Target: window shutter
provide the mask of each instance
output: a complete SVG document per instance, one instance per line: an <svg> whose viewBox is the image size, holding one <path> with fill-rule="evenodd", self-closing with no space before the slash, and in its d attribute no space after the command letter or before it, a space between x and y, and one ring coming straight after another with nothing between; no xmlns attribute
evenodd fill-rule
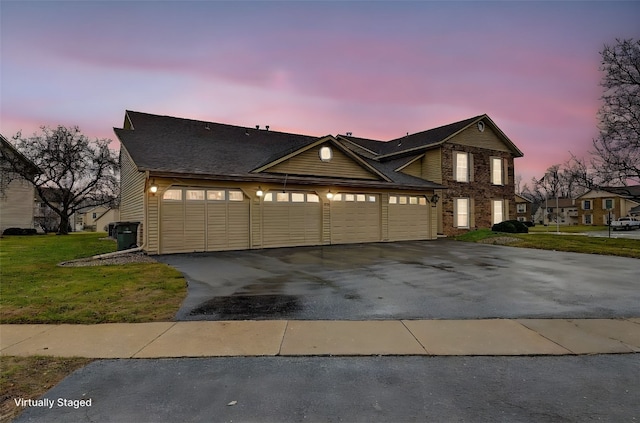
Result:
<svg viewBox="0 0 640 423"><path fill-rule="evenodd" d="M475 228L476 224L475 223L475 205L474 200L473 198L469 198L469 203L468 201L469 207L469 226L471 229Z"/></svg>
<svg viewBox="0 0 640 423"><path fill-rule="evenodd" d="M495 184L494 177L494 158L492 157L489 158L490 168L490 182L491 184ZM493 209L492 211L492 216L493 214Z"/></svg>
<svg viewBox="0 0 640 423"><path fill-rule="evenodd" d="M468 172L469 176L468 178L469 182L473 182L474 180L474 174L473 155L472 153L468 153Z"/></svg>
<svg viewBox="0 0 640 423"><path fill-rule="evenodd" d="M502 184L504 185L508 185L509 182L508 177L508 163L509 163L508 159L504 158L502 164L503 162L502 175Z"/></svg>
<svg viewBox="0 0 640 423"><path fill-rule="evenodd" d="M508 199L504 199L503 202L503 220L510 220L509 211L509 201Z"/></svg>
<svg viewBox="0 0 640 423"><path fill-rule="evenodd" d="M457 198L454 198L453 201L453 227L456 228L458 227L457 222L458 213L457 206Z"/></svg>

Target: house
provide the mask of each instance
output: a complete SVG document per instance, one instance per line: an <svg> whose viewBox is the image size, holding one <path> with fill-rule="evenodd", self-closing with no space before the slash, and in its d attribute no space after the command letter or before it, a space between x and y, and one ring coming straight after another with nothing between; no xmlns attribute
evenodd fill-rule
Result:
<svg viewBox="0 0 640 423"><path fill-rule="evenodd" d="M6 228L11 228L30 229L34 228L33 200L35 189L33 185L23 178L16 175L12 170L9 161L17 158L24 166L32 169L35 174L40 170L29 160L16 150L13 146L4 136L0 135L0 235Z"/></svg>
<svg viewBox="0 0 640 423"><path fill-rule="evenodd" d="M537 213L534 216L535 222L546 225L550 224L571 225L575 225L579 224L578 211L578 207L575 200L570 198L549 198L541 203Z"/></svg>
<svg viewBox="0 0 640 423"><path fill-rule="evenodd" d="M76 219L76 231L97 231L99 232L106 231L105 227L107 227L109 223L117 222L119 219L119 209L105 205L91 207L78 211Z"/></svg>
<svg viewBox="0 0 640 423"><path fill-rule="evenodd" d="M60 216L43 200L45 199L55 207L61 207L60 200L63 192L60 188L46 187L41 188L42 195L36 190L33 200L33 211L35 224L46 232L53 232L58 231L60 224ZM77 213L73 213L69 219L69 232L76 230L73 223L77 217Z"/></svg>
<svg viewBox="0 0 640 423"><path fill-rule="evenodd" d="M581 196L577 198L578 206L578 219L581 224L592 225L608 225L609 219L614 220L620 217L631 215L631 210L640 205L640 185L635 186L619 187L606 187L599 189L590 190Z"/></svg>
<svg viewBox="0 0 640 423"><path fill-rule="evenodd" d="M521 195L515 194L516 214L516 220L521 222L534 221L534 212L533 208L534 204L531 200Z"/></svg>
<svg viewBox="0 0 640 423"><path fill-rule="evenodd" d="M515 214L513 159L523 155L486 114L442 127L386 142L355 137L351 134L319 137L273 131L266 127L245 127L126 111L123 129L113 128L120 142L121 180L120 217L122 221L138 222L138 244L151 254L333 244L435 239L440 234L450 235L478 227L488 227Z"/></svg>

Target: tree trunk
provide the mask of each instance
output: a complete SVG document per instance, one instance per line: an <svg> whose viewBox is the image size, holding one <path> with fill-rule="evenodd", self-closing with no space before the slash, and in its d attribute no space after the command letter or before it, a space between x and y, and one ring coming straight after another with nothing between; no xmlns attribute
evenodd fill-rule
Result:
<svg viewBox="0 0 640 423"><path fill-rule="evenodd" d="M60 224L57 234L62 235L67 235L69 232L69 224L70 220L68 215L64 214L61 215Z"/></svg>

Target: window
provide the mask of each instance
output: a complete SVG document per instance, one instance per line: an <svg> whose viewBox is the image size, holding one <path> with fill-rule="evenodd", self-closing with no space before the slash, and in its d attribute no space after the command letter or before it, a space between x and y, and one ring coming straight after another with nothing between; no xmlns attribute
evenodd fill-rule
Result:
<svg viewBox="0 0 640 423"><path fill-rule="evenodd" d="M427 204L427 201L425 197L419 197L419 205L424 206L428 205Z"/></svg>
<svg viewBox="0 0 640 423"><path fill-rule="evenodd" d="M319 203L319 196L315 194L307 194L307 202Z"/></svg>
<svg viewBox="0 0 640 423"><path fill-rule="evenodd" d="M455 152L455 166L456 164L455 173L455 180L459 182L469 182L469 155L466 153Z"/></svg>
<svg viewBox="0 0 640 423"><path fill-rule="evenodd" d="M301 193L291 193L291 201L296 203L305 202L305 194Z"/></svg>
<svg viewBox="0 0 640 423"><path fill-rule="evenodd" d="M244 196L242 192L243 191L235 191L229 190L228 193L229 197L229 201L242 201L244 200Z"/></svg>
<svg viewBox="0 0 640 423"><path fill-rule="evenodd" d="M203 190L186 190L186 197L187 201L205 200L205 191Z"/></svg>
<svg viewBox="0 0 640 423"><path fill-rule="evenodd" d="M345 194L345 201L350 202L351 202L355 201L355 197L354 194Z"/></svg>
<svg viewBox="0 0 640 423"><path fill-rule="evenodd" d="M409 204L417 205L418 203L418 197L410 197L409 200Z"/></svg>
<svg viewBox="0 0 640 423"><path fill-rule="evenodd" d="M273 193L269 192L264 195L264 201L267 202L272 202L273 200Z"/></svg>
<svg viewBox="0 0 640 423"><path fill-rule="evenodd" d="M365 202L366 200L366 196L363 194L357 194L356 197L356 201L359 202Z"/></svg>
<svg viewBox="0 0 640 423"><path fill-rule="evenodd" d="M398 197L396 196L390 196L389 199L389 204L397 204L398 202Z"/></svg>
<svg viewBox="0 0 640 423"><path fill-rule="evenodd" d="M92 213L92 218L95 219L97 218L97 213L95 212Z"/></svg>
<svg viewBox="0 0 640 423"><path fill-rule="evenodd" d="M178 189L168 189L163 195L163 200L177 201L181 201L182 199L182 190Z"/></svg>
<svg viewBox="0 0 640 423"><path fill-rule="evenodd" d="M517 206L517 213L526 213L526 203L518 203Z"/></svg>
<svg viewBox="0 0 640 423"><path fill-rule="evenodd" d="M583 210L591 210L591 200L584 200L583 203Z"/></svg>
<svg viewBox="0 0 640 423"><path fill-rule="evenodd" d="M370 195L368 196L367 197L367 201L370 202L376 202L376 196L374 195Z"/></svg>
<svg viewBox="0 0 640 423"><path fill-rule="evenodd" d="M525 217L521 217L521 216L516 219L520 222L525 222Z"/></svg>
<svg viewBox="0 0 640 423"><path fill-rule="evenodd" d="M503 170L502 159L497 157L491 157L491 183L494 185L503 185Z"/></svg>
<svg viewBox="0 0 640 423"><path fill-rule="evenodd" d="M277 193L276 196L276 201L279 202L288 202L289 200L289 194L287 193Z"/></svg>
<svg viewBox="0 0 640 423"><path fill-rule="evenodd" d="M207 193L207 199L213 201L224 201L226 198L225 191L223 190L208 190Z"/></svg>
<svg viewBox="0 0 640 423"><path fill-rule="evenodd" d="M614 207L614 200L612 199L605 199L603 202L603 208L607 210L615 208Z"/></svg>
<svg viewBox="0 0 640 423"><path fill-rule="evenodd" d="M492 219L492 223L495 224L502 222L504 220L503 215L503 211L504 201L502 200L493 200L492 203L493 208L492 212L493 214Z"/></svg>
<svg viewBox="0 0 640 423"><path fill-rule="evenodd" d="M320 160L324 162L329 162L332 158L332 149L328 146L324 146L320 148L319 153Z"/></svg>
<svg viewBox="0 0 640 423"><path fill-rule="evenodd" d="M469 228L469 198L458 198L455 200L456 212L454 217L455 221L455 226L461 228Z"/></svg>
<svg viewBox="0 0 640 423"><path fill-rule="evenodd" d="M344 196L340 193L335 195L334 194L333 201L342 201L343 197Z"/></svg>
<svg viewBox="0 0 640 423"><path fill-rule="evenodd" d="M592 224L592 215L588 214L589 215L584 215L583 218L584 224Z"/></svg>

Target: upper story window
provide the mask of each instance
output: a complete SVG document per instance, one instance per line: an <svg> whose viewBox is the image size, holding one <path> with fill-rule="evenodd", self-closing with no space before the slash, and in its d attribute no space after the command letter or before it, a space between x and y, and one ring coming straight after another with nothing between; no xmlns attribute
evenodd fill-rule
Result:
<svg viewBox="0 0 640 423"><path fill-rule="evenodd" d="M462 182L470 182L470 158L468 153L460 152L454 152L454 177L455 181Z"/></svg>
<svg viewBox="0 0 640 423"><path fill-rule="evenodd" d="M614 207L614 200L612 199L607 199L603 200L603 208L607 210L615 208Z"/></svg>
<svg viewBox="0 0 640 423"><path fill-rule="evenodd" d="M327 146L324 146L320 148L319 152L319 156L322 162L327 162L331 161L332 157L332 151L331 147Z"/></svg>
<svg viewBox="0 0 640 423"><path fill-rule="evenodd" d="M490 161L491 171L491 183L494 185L504 185L504 179L503 160L498 157L491 157L491 163Z"/></svg>
<svg viewBox="0 0 640 423"><path fill-rule="evenodd" d="M592 209L592 205L591 200L584 200L583 203L583 210L590 210Z"/></svg>
<svg viewBox="0 0 640 423"><path fill-rule="evenodd" d="M525 213L526 211L526 203L518 203L517 206L517 213Z"/></svg>

